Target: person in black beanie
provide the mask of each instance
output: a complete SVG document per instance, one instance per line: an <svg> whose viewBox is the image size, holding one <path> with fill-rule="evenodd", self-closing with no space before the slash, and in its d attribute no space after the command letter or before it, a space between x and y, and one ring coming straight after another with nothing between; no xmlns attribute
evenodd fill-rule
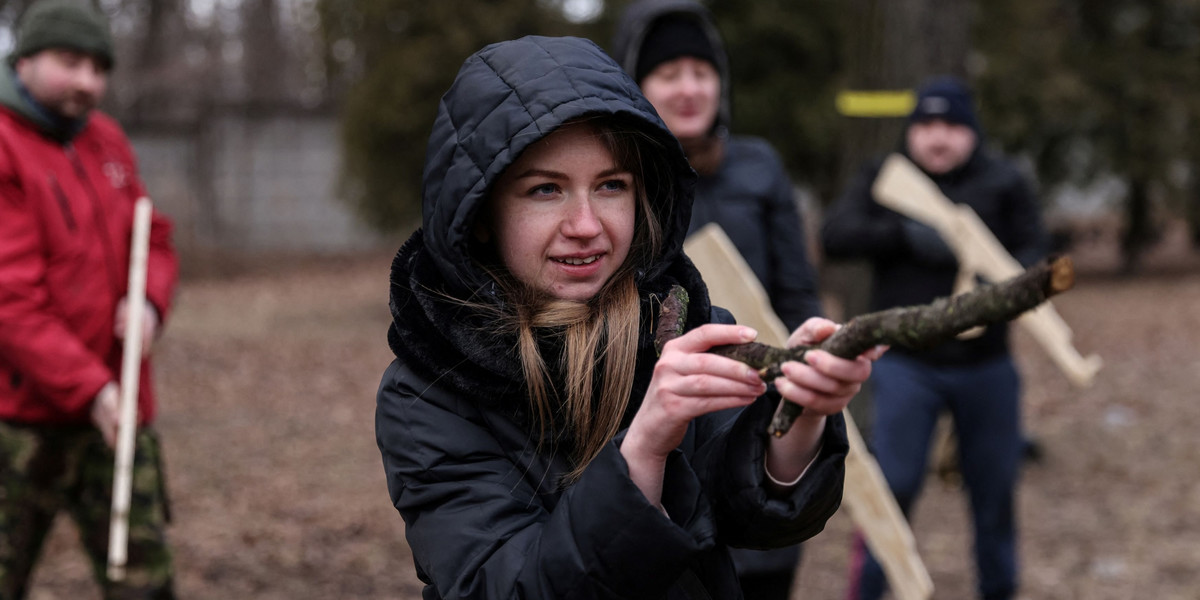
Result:
<svg viewBox="0 0 1200 600"><path fill-rule="evenodd" d="M772 307L789 330L821 312L814 271L808 259L803 225L791 182L777 152L762 138L730 134L731 111L730 92L731 73L724 45L709 10L691 0L649 0L632 3L623 14L613 42L613 56L636 81L685 150L690 164L699 173L689 234L713 222L724 230L765 288ZM770 551L735 549L733 553L745 597L765 600L786 599L792 587L800 555L800 546Z"/></svg>
<svg viewBox="0 0 1200 600"><path fill-rule="evenodd" d="M908 515L920 491L927 468L931 436L943 410L951 413L959 447L959 464L972 511L979 597L989 600L1013 598L1018 587L1017 542L1013 502L1024 441L1020 425L1020 378L1010 353L1006 324L989 326L977 338L956 340L925 351L894 347L878 363L874 375L872 449L901 509ZM972 208L1013 257L1026 267L1041 259L1048 250L1048 238L1031 185L1011 162L986 150L969 88L958 78L941 76L922 84L904 134L902 152L926 174L951 201ZM953 293L959 267L955 254L933 228L877 204L870 193L883 159L869 161L831 208L821 230L826 257L866 259L873 265L871 310L926 303ZM881 597L886 583L881 567L858 540L850 598L872 600Z"/></svg>

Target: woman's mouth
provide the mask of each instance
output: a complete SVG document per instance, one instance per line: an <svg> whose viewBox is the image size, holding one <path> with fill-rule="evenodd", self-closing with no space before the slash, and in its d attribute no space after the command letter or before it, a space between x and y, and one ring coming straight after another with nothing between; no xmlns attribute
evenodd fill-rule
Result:
<svg viewBox="0 0 1200 600"><path fill-rule="evenodd" d="M552 258L555 262L570 265L574 265L576 266L590 264L594 262L600 258L600 255L593 255L586 257L574 257Z"/></svg>

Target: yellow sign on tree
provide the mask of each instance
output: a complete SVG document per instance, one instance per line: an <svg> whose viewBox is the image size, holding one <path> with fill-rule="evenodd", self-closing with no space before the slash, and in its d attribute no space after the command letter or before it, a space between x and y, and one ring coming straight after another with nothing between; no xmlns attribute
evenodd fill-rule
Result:
<svg viewBox="0 0 1200 600"><path fill-rule="evenodd" d="M911 113L916 104L916 93L910 89L904 90L843 90L836 95L835 103L838 113L844 116L855 117L903 117Z"/></svg>

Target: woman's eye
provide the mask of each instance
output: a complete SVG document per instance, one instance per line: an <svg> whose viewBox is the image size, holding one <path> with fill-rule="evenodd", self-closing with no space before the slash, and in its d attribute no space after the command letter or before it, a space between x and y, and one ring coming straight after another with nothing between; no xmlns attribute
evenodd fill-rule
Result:
<svg viewBox="0 0 1200 600"><path fill-rule="evenodd" d="M557 186L550 183L533 186L529 191L529 195L536 196L553 195L557 190Z"/></svg>
<svg viewBox="0 0 1200 600"><path fill-rule="evenodd" d="M625 181L621 179L615 179L609 180L603 182L600 187L606 191L622 191L628 189L629 184Z"/></svg>

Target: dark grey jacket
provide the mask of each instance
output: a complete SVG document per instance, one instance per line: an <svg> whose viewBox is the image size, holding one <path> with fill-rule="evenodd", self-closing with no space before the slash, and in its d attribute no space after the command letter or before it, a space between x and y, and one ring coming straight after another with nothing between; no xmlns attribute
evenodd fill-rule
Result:
<svg viewBox="0 0 1200 600"><path fill-rule="evenodd" d="M876 159L863 167L828 213L822 231L824 250L829 258L860 258L869 260L873 266L871 310L927 303L936 298L952 294L959 266L950 254L947 259L919 250L926 243L911 236L913 228L905 229L908 218L875 202L870 191L882 165L882 159ZM1010 253L1024 266L1032 265L1047 253L1048 238L1032 188L1023 175L1010 162L979 147L963 166L932 179L951 201L971 207ZM964 365L992 359L1008 352L1008 328L1006 324L990 325L981 336L968 340L953 340L928 350L915 351L897 346L889 351L907 354L933 365ZM933 236L932 230L917 229Z"/></svg>
<svg viewBox="0 0 1200 600"><path fill-rule="evenodd" d="M698 178L690 229L692 233L710 223L718 223L727 234L765 288L772 307L791 332L809 318L821 314L815 275L807 257L806 238L791 183L778 155L764 139L742 136L730 136L725 143L725 156L716 173Z"/></svg>
<svg viewBox="0 0 1200 600"><path fill-rule="evenodd" d="M714 50L716 65L721 81L721 102L711 135L721 138L725 155L716 171L699 177L696 189L690 233L712 223L720 225L763 285L774 310L790 331L810 317L821 314L815 274L808 259L806 237L791 181L776 151L762 138L728 135L731 118L730 69L723 42L707 8L691 0L644 0L630 4L622 14L613 41L613 55L629 74L635 73L646 32L656 20L666 15L683 14L695 18L707 35Z"/></svg>
<svg viewBox="0 0 1200 600"><path fill-rule="evenodd" d="M526 146L570 120L589 115L618 115L659 140L674 165L670 179L647 182L658 214L668 231L666 251L638 272L643 324L628 421L640 405L656 359L650 334L659 301L673 283L685 286L692 295L687 328L713 319L702 280L680 250L689 217L692 174L679 147L627 75L594 44L582 39L528 37L487 47L469 59L441 103L430 141L425 174L423 227L397 252L391 276L390 305L394 320L387 337L396 358L383 376L377 399L376 432L391 499L405 521L407 537L426 598L740 598L727 545L766 547L793 543L819 532L840 503L846 442L843 420L831 419L817 461L790 498L768 499L763 483L762 455L775 398L765 397L744 410L697 418L666 467L663 502L669 518L648 502L632 482L619 451L620 435L598 455L575 484L564 487L559 478L572 467L550 438L538 439L530 418L520 364L511 350L516 341L489 328L485 317L455 299L503 303L490 279L472 262L470 226L491 185Z"/></svg>

